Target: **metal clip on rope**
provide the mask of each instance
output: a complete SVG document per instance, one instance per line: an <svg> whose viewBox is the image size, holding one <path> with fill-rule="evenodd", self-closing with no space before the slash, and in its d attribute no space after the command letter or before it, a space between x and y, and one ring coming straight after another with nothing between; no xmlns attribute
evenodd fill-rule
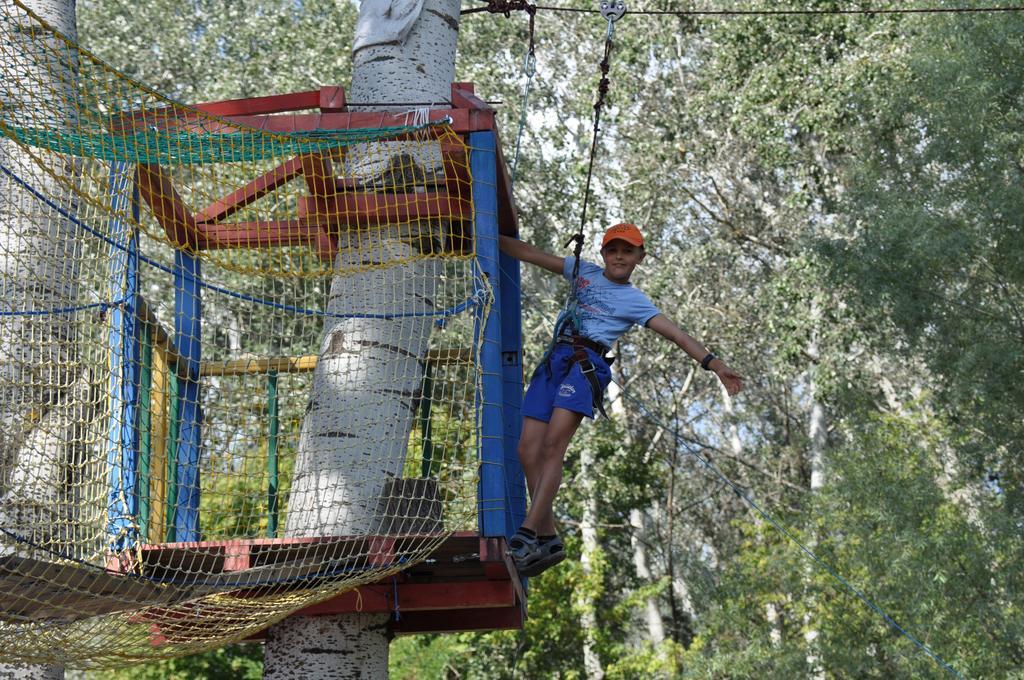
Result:
<svg viewBox="0 0 1024 680"><path fill-rule="evenodd" d="M600 13L608 22L607 36L610 38L613 32L614 23L626 13L626 8L625 3L621 0L600 0L599 5Z"/></svg>

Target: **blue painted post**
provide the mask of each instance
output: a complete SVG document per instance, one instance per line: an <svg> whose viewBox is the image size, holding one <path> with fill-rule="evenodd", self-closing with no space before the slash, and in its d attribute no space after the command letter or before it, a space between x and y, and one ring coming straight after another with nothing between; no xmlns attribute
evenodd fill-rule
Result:
<svg viewBox="0 0 1024 680"><path fill-rule="evenodd" d="M506 506L506 522L512 533L525 520L527 496L525 477L519 462L518 447L522 423L521 409L523 394L523 382L520 277L519 261L504 253L499 254L501 296L497 303L501 307L500 318L501 326L504 436L503 440Z"/></svg>
<svg viewBox="0 0 1024 680"><path fill-rule="evenodd" d="M138 540L138 494L139 436L137 423L140 371L140 325L137 314L138 278L138 234L133 225L138 222L138 192L126 163L111 164L110 181L111 218L108 226L110 239L109 287L111 299L123 301L111 310L109 327L110 377L109 383L110 403L107 456L109 472L108 522L107 530L112 551L130 549ZM127 223L123 218L131 210L133 223Z"/></svg>
<svg viewBox="0 0 1024 680"><path fill-rule="evenodd" d="M201 412L199 400L199 375L201 355L201 296L200 292L201 270L199 259L194 255L178 250L175 254L174 280L175 292L175 341L181 357L187 369L187 376L178 377L179 413L179 431L177 449L175 513L173 519L175 541L196 541L200 540L199 525L199 511L200 489L199 469L201 436Z"/></svg>
<svg viewBox="0 0 1024 680"><path fill-rule="evenodd" d="M502 294L498 240L498 213L496 171L496 137L493 131L484 131L469 134L470 164L473 179L474 231L477 258L496 298L483 327L475 329L477 337L482 333L482 383L476 404L481 411L480 441L481 463L478 496L479 530L481 536L510 536L516 527L511 526L505 469L505 422L502 410L505 398L503 385L501 304Z"/></svg>

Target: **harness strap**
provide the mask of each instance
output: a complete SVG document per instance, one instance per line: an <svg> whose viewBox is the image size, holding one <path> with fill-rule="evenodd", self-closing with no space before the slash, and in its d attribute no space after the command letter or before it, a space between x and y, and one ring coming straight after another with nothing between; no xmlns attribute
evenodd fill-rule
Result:
<svg viewBox="0 0 1024 680"><path fill-rule="evenodd" d="M602 416L608 419L608 416L603 406L603 391L601 388L599 380L596 375L596 369L585 349L581 347L577 347L571 358L571 363L578 363L591 388L592 396L592 405Z"/></svg>

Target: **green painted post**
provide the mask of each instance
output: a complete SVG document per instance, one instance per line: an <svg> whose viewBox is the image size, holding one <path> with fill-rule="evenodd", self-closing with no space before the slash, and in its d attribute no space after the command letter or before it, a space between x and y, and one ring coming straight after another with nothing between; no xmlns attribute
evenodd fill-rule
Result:
<svg viewBox="0 0 1024 680"><path fill-rule="evenodd" d="M425 369L423 391L420 402L420 426L422 437L422 477L427 479L430 475L433 453L431 426L431 408L433 387L432 364L428 362Z"/></svg>
<svg viewBox="0 0 1024 680"><path fill-rule="evenodd" d="M270 371L267 378L268 415L269 423L267 471L268 477L268 522L267 535L273 539L277 534L279 517L278 504L279 481L278 474L278 444L279 424L278 375L276 371Z"/></svg>
<svg viewBox="0 0 1024 680"><path fill-rule="evenodd" d="M167 471L166 478L167 482L166 509L166 528L167 542L175 542L176 538L175 520L176 512L177 484L177 454L179 431L180 410L179 399L179 382L174 364L172 363L169 377L168 430L166 449Z"/></svg>
<svg viewBox="0 0 1024 680"><path fill-rule="evenodd" d="M148 324L143 324L142 345L142 363L140 379L139 411L140 455L140 465L138 481L138 487L140 523L140 533L144 543L149 532L151 496L150 487L151 470L152 416L151 401L152 379L152 350L153 328Z"/></svg>

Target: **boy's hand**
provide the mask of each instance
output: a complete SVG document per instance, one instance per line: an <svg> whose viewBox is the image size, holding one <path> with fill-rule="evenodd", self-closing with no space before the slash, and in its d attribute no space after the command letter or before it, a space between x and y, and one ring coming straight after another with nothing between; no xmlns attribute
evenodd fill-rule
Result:
<svg viewBox="0 0 1024 680"><path fill-rule="evenodd" d="M735 395L741 391L743 378L725 364L719 360L713 361L711 367L727 390L730 395Z"/></svg>

